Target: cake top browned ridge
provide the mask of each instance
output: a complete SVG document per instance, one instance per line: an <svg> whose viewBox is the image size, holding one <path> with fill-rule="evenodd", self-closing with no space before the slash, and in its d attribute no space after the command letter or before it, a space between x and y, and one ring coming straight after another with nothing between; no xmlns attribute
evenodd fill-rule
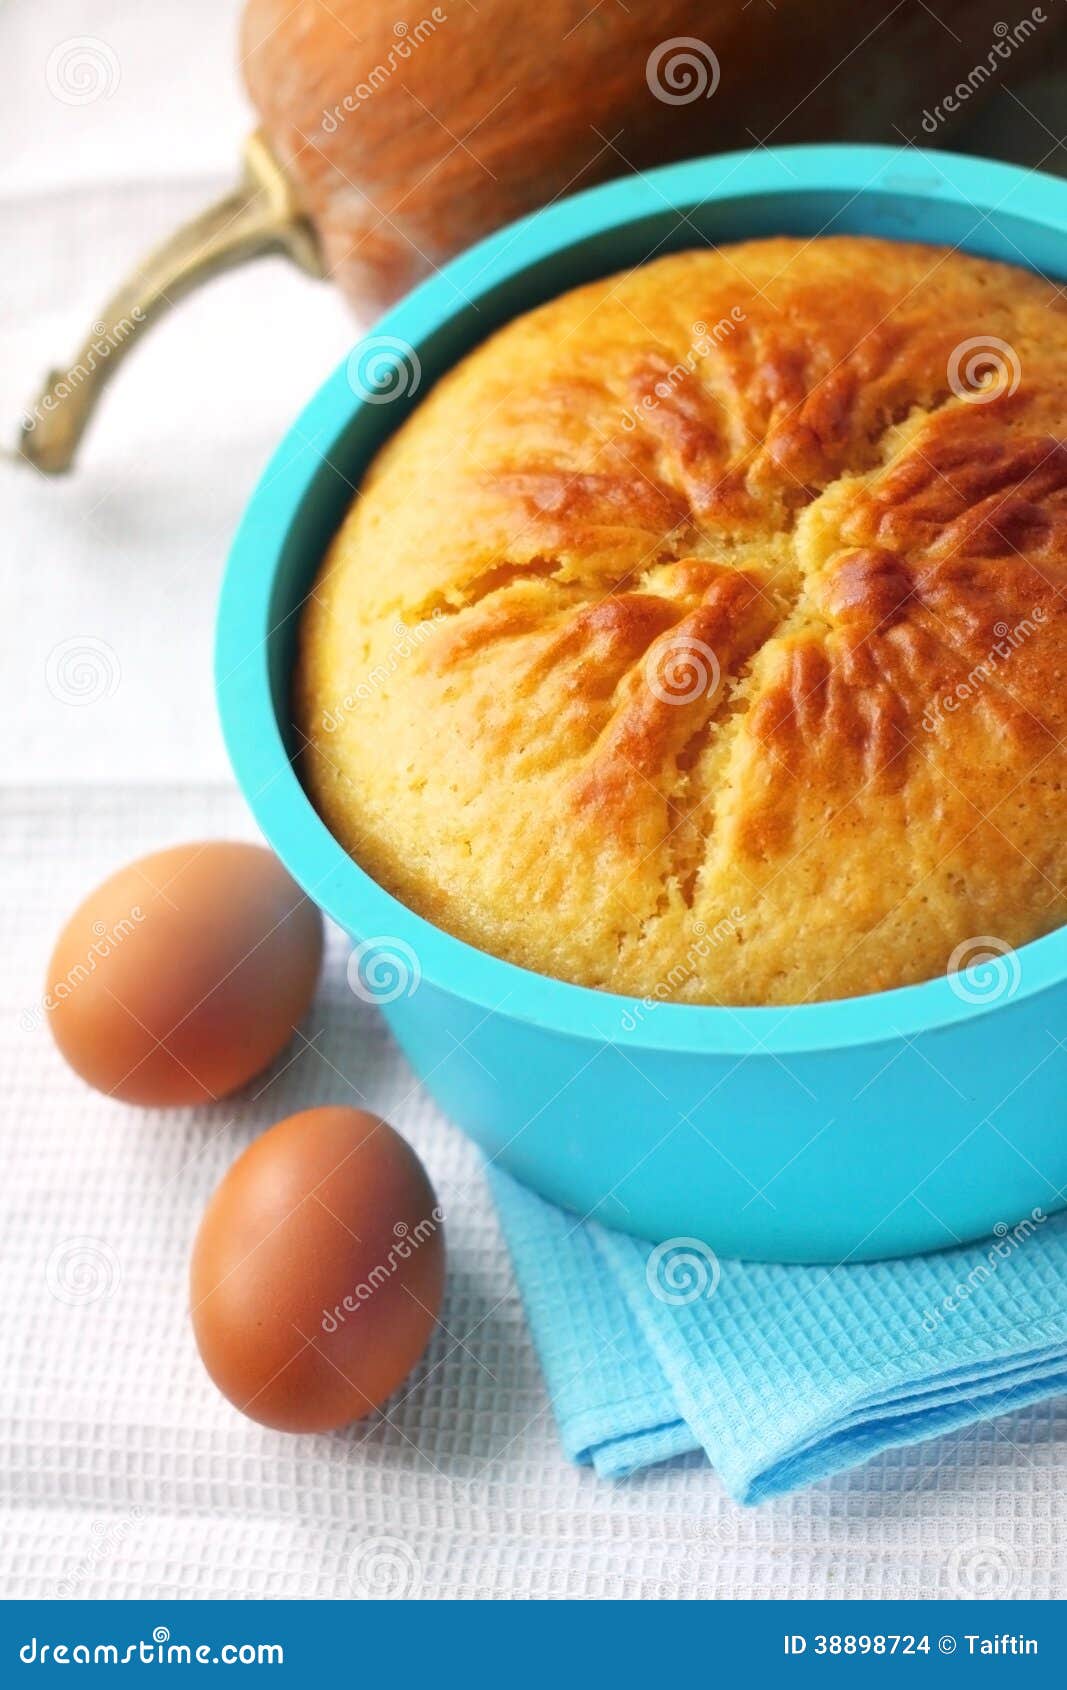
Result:
<svg viewBox="0 0 1067 1690"><path fill-rule="evenodd" d="M1064 741L1067 553L1067 306L1055 285L1023 270L941 249L854 237L781 239L674 255L572 292L507 325L438 384L377 457L321 570L304 616L294 699L309 792L338 839L376 879L431 921L484 950L545 974L658 1003L785 1004L873 992L950 972L985 947L1008 951L1062 923L1067 913Z"/></svg>

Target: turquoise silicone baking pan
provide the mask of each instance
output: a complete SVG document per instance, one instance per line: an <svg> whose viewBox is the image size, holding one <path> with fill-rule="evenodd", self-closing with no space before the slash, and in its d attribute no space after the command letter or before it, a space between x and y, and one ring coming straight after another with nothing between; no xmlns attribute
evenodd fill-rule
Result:
<svg viewBox="0 0 1067 1690"><path fill-rule="evenodd" d="M445 1112L520 1180L569 1210L656 1241L694 1237L721 1254L769 1260L838 1262L936 1249L996 1231L1067 1202L1067 929L1008 953L977 938L974 967L917 986L845 1001L749 1010L639 1003L536 975L480 952L419 918L372 880L338 845L310 805L294 769L289 697L297 619L314 574L372 455L439 375L503 321L577 284L670 250L773 234L864 233L954 246L1067 279L1067 185L1004 165L907 149L819 146L698 159L585 192L507 228L456 260L400 303L322 386L281 443L252 498L232 548L222 592L216 656L218 702L234 769L263 832L299 884L354 941L349 977L360 996L377 1001L416 1073ZM394 374L387 404L380 385L353 380L353 362L385 357Z"/></svg>

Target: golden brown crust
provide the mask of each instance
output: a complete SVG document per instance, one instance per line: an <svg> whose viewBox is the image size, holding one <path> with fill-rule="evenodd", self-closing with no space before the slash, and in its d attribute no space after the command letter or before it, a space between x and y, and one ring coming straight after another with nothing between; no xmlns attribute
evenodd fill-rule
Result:
<svg viewBox="0 0 1067 1690"><path fill-rule="evenodd" d="M727 1004L784 1003L874 991L943 973L957 944L980 934L1018 945L1067 919L1067 782L1064 762L1067 550L1067 309L1052 285L1022 271L932 248L848 237L804 242L785 238L674 256L576 291L511 324L444 379L378 457L321 571L303 621L294 703L310 793L333 831L375 878L430 919L482 948L542 972L630 995Z"/></svg>

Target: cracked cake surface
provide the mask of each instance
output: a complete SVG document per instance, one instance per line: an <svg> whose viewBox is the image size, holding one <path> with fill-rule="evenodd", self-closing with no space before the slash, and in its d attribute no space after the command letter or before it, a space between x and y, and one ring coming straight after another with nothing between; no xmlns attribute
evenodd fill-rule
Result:
<svg viewBox="0 0 1067 1690"><path fill-rule="evenodd" d="M768 240L674 255L576 290L508 324L440 381L377 456L320 570L302 617L293 699L302 777L325 822L362 867L420 915L477 947L542 973L633 997L731 1005L784 1004L867 993L942 975L971 941L1015 947L1067 919L1064 732L1067 709L1067 305L1051 283L1022 270L930 247L842 237Z"/></svg>

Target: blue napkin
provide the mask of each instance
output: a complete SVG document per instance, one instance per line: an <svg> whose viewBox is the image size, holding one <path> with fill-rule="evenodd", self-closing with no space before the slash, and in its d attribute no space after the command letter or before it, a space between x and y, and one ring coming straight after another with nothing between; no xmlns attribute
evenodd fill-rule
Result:
<svg viewBox="0 0 1067 1690"><path fill-rule="evenodd" d="M910 1444L1067 1389L1067 1213L1048 1217L1039 1209L976 1245L905 1260L826 1267L781 1266L722 1260L696 1239L655 1247L551 1207L493 1167L490 1181L567 1455L614 1478L688 1451L703 1449L733 1498L750 1504L788 1492L864 1461L889 1446Z"/></svg>

